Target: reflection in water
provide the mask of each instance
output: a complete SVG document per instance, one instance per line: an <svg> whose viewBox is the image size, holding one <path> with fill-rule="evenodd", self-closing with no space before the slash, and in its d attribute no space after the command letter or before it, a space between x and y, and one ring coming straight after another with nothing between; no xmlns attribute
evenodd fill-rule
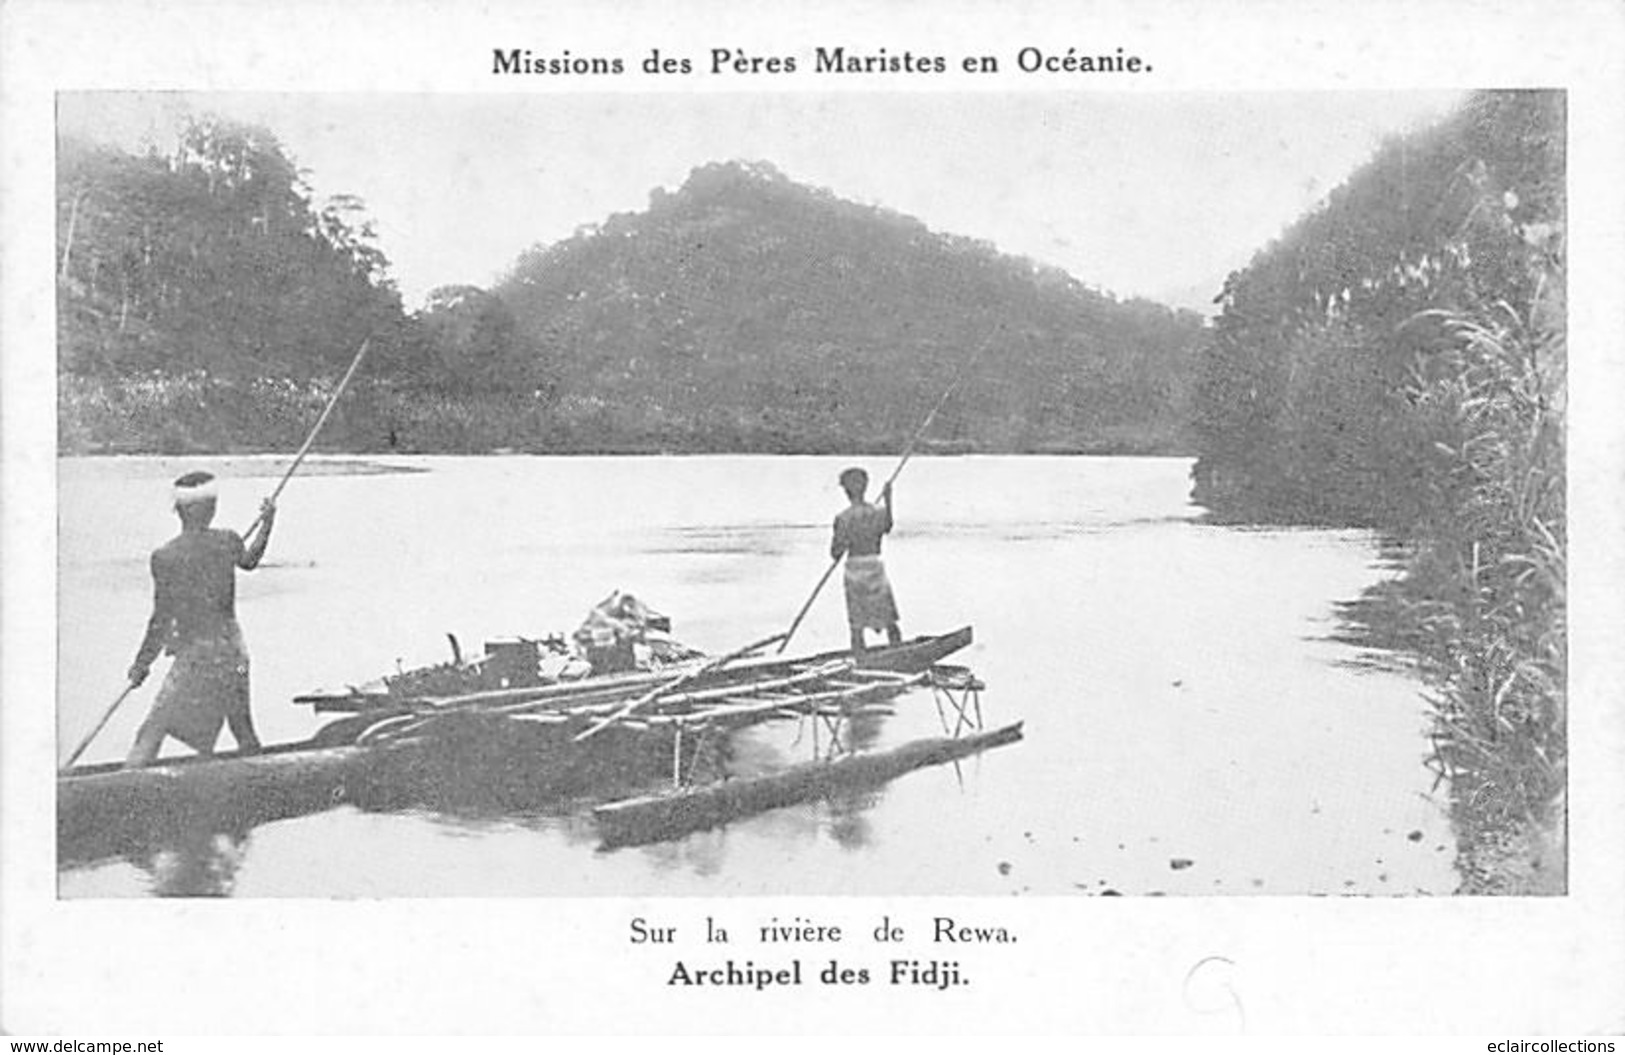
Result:
<svg viewBox="0 0 1625 1055"><path fill-rule="evenodd" d="M881 788L841 788L825 800L829 813L830 835L844 850L863 850L872 843L873 832L866 815L879 803L883 792ZM831 752L855 753L873 748L880 743L883 719L878 714L862 713L846 719L833 732L839 737L833 742Z"/></svg>
<svg viewBox="0 0 1625 1055"><path fill-rule="evenodd" d="M880 796L879 791L864 791L843 792L831 796L827 801L830 817L830 835L845 850L860 850L870 845L874 835L866 814L879 803Z"/></svg>
<svg viewBox="0 0 1625 1055"><path fill-rule="evenodd" d="M702 877L709 877L719 875L727 858L729 831L725 828L717 828L692 834L682 840L654 843L641 848L640 852L657 872L670 874L687 873Z"/></svg>
<svg viewBox="0 0 1625 1055"><path fill-rule="evenodd" d="M164 897L226 897L232 893L237 872L247 853L250 838L247 831L216 832L205 826L181 833L167 846L151 849L132 857L132 862L150 875L152 893Z"/></svg>

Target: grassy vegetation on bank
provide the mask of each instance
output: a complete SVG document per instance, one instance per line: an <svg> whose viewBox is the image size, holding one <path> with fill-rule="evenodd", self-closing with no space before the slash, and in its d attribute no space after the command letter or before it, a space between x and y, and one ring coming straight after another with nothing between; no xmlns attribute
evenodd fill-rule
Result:
<svg viewBox="0 0 1625 1055"><path fill-rule="evenodd" d="M1403 574L1353 607L1373 643L1402 646L1417 658L1433 711L1433 766L1449 781L1465 892L1521 893L1562 891L1566 772L1566 531L1564 422L1566 395L1565 108L1560 91L1475 92L1458 112L1435 127L1395 139L1228 281L1192 396L1201 457L1194 470L1198 499L1227 519L1366 525L1407 544Z"/></svg>
<svg viewBox="0 0 1625 1055"><path fill-rule="evenodd" d="M1505 304L1476 316L1441 312L1416 321L1431 328L1436 371L1418 379L1410 391L1442 465L1434 513L1418 525L1401 578L1369 593L1352 611L1373 644L1403 648L1418 658L1434 715L1431 764L1450 784L1465 893L1562 893L1566 888L1567 675L1564 420L1566 358L1560 276L1554 275L1535 308L1522 318Z"/></svg>

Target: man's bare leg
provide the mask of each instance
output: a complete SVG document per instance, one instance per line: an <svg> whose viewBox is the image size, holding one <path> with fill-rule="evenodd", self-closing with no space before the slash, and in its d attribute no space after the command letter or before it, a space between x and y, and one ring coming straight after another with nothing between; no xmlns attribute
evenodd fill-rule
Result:
<svg viewBox="0 0 1625 1055"><path fill-rule="evenodd" d="M258 754L263 749L253 725L250 712L244 711L239 713L233 713L227 716L228 725L237 744L239 753L243 755Z"/></svg>
<svg viewBox="0 0 1625 1055"><path fill-rule="evenodd" d="M160 726L149 719L142 724L124 763L126 768L140 768L150 765L156 758L166 735Z"/></svg>

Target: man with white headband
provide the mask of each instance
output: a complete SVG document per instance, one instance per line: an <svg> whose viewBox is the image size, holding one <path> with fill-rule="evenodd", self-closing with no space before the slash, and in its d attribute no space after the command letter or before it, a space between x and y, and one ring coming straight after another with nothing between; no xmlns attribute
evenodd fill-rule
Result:
<svg viewBox="0 0 1625 1055"><path fill-rule="evenodd" d="M150 565L154 584L154 605L146 633L127 676L132 686L141 685L161 650L174 655L174 662L125 762L134 768L152 763L167 736L172 736L204 755L212 754L222 723L228 723L242 753L256 753L261 747L249 711L249 659L235 615L235 570L254 570L265 552L275 517L275 503L264 501L260 520L247 542L234 531L211 528L217 497L216 479L208 472L191 472L174 481L174 507L181 524L181 533L152 553Z"/></svg>

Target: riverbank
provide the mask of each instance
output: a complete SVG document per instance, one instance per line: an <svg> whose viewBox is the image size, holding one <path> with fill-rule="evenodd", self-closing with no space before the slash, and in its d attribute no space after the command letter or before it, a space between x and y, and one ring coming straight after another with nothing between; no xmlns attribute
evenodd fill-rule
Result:
<svg viewBox="0 0 1625 1055"><path fill-rule="evenodd" d="M472 454L505 453L564 455L754 454L820 454L894 455L909 442L916 420L875 421L862 432L840 427L831 420L801 420L775 406L746 407L718 405L697 416L681 414L655 403L619 404L593 396L497 391L446 392L405 388L385 382L358 381L345 394L323 432L321 448L357 454ZM58 451L64 455L121 454L186 455L244 454L297 448L325 405L330 389L321 383L268 379L231 381L195 375L132 378L118 384L63 375L58 384ZM922 440L918 451L929 454L1189 455L1191 450L1178 427L1165 421L1101 425L1085 431L1038 427L1013 420L985 421Z"/></svg>
<svg viewBox="0 0 1625 1055"><path fill-rule="evenodd" d="M1486 572L1450 559L1448 545L1395 545L1386 554L1398 574L1342 607L1347 641L1410 665L1422 675L1433 719L1428 766L1448 788L1461 895L1560 895L1567 892L1565 683L1560 618L1538 606L1510 605L1485 582ZM1496 610L1510 608L1544 615L1514 631Z"/></svg>

